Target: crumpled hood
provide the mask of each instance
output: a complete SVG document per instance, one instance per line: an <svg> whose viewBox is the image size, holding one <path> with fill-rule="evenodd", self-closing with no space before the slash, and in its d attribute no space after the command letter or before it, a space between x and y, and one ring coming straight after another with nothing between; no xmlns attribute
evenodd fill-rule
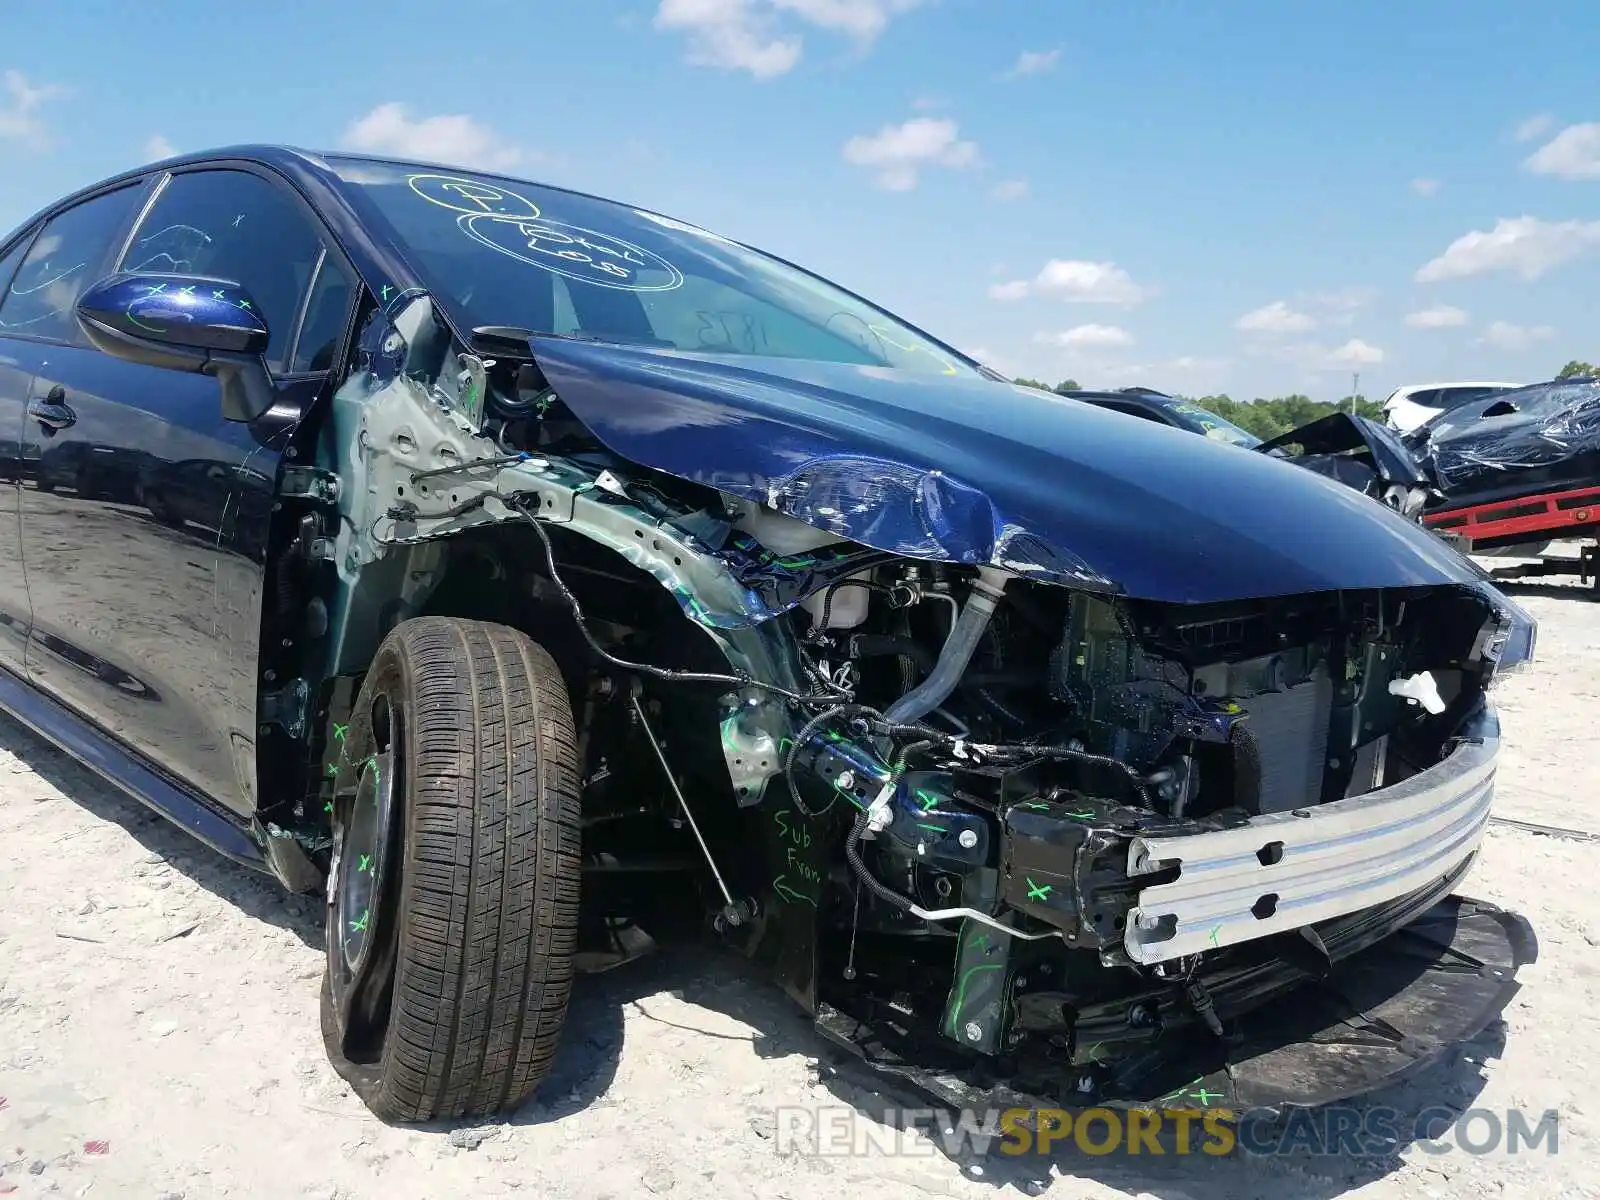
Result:
<svg viewBox="0 0 1600 1200"><path fill-rule="evenodd" d="M1020 386L976 378L918 375L876 367L742 356L737 359L534 336L530 348L553 390L611 451L645 466L766 504L807 523L875 548L927 560L1002 566L1031 577L1159 601L1201 603L1333 590L1466 583L1484 579L1483 573L1435 537L1353 490L1284 461Z"/></svg>

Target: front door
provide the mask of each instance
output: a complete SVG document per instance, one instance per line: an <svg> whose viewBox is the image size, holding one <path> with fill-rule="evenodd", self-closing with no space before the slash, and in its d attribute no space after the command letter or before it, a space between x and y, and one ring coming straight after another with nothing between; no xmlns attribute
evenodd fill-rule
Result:
<svg viewBox="0 0 1600 1200"><path fill-rule="evenodd" d="M253 426L223 419L218 384L209 377L130 363L101 353L77 337L39 348L23 441L49 487L30 489L21 502L22 553L34 615L27 660L30 679L206 796L246 816L256 808L257 677L271 512L281 458L301 407L314 401L326 377L307 370L296 344L317 337L306 309L327 310L327 285L314 286L325 252L317 227L283 184L248 171L211 169L179 173L167 181L129 238L119 269L205 275L235 280L251 291L272 335L266 359L283 402Z"/></svg>

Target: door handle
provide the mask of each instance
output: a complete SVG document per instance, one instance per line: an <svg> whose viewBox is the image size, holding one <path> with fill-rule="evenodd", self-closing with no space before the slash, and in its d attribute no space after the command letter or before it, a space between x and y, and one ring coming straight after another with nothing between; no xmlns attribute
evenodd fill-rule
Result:
<svg viewBox="0 0 1600 1200"><path fill-rule="evenodd" d="M63 430L76 422L76 413L65 403L66 391L62 385L56 383L43 398L30 400L26 412L42 426L53 431Z"/></svg>

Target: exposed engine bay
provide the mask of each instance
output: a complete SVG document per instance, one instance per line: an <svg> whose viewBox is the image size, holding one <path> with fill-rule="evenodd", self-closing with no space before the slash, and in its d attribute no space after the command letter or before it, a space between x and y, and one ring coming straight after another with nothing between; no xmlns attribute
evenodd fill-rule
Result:
<svg viewBox="0 0 1600 1200"><path fill-rule="evenodd" d="M635 464L607 450L555 391L513 331L480 331L478 354L456 354L420 301L389 326L376 319L363 342L368 369L341 388L326 442L342 477L366 481L337 498L342 520L320 531L340 584L330 601L329 677L351 673L387 624L426 611L468 612L533 631L561 663L578 717L585 791L584 853L601 935L616 946L686 880L719 934L766 965L828 1032L882 1062L945 1063L1052 1095L1116 1099L1179 1061L1174 1035L1220 1048L1234 1018L1332 969L1441 902L1468 868L1488 820L1498 733L1485 693L1499 666L1531 655L1531 630L1489 590L1462 585L1337 591L1205 604L1157 603L996 566L893 554L792 515L797 497L774 493L768 503ZM337 687L316 705L323 727L341 720Z"/></svg>

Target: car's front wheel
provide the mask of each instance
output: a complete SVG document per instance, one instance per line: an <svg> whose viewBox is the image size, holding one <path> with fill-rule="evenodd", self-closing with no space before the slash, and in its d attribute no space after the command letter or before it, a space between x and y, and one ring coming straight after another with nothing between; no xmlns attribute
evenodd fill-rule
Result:
<svg viewBox="0 0 1600 1200"><path fill-rule="evenodd" d="M477 1116L513 1109L530 1095L553 1061L571 986L579 901L579 779L572 713L562 677L550 656L527 636L506 626L430 616L401 623L382 642L346 726L334 730L339 762L333 809L334 849L328 887L327 971L323 1000L324 1035L333 1064L377 1115L396 1122Z"/></svg>

